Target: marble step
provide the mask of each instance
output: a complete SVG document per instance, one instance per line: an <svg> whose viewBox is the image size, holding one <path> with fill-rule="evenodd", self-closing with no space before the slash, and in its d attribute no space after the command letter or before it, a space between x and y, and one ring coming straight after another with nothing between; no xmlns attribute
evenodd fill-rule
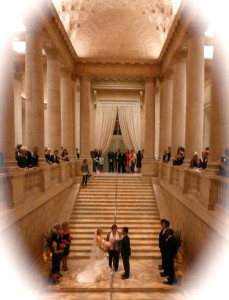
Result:
<svg viewBox="0 0 229 300"><path fill-rule="evenodd" d="M145 259L151 259L149 260L156 259L160 259L161 255L158 251L158 253L150 251L152 252L148 253L145 253L145 252L133 255L133 256L130 257L133 259L138 259L136 260ZM86 253L85 251L79 252L78 250L76 253L72 252L70 252L69 257L69 259L89 259L90 257L90 252Z"/></svg>
<svg viewBox="0 0 229 300"><path fill-rule="evenodd" d="M138 245L131 243L131 251L134 253L144 252L146 251L151 253L156 251L156 252L160 251L158 245ZM73 244L72 242L71 247L71 252L83 251L91 251L91 244L81 245Z"/></svg>
<svg viewBox="0 0 229 300"><path fill-rule="evenodd" d="M71 220L70 224L69 222L70 228L71 229L76 228L80 229L80 228L84 229L88 229L98 225L99 224L103 225L103 228L110 228L112 224L111 224L108 222L105 223L101 220L97 220L99 221L89 223L87 222L83 222L79 223L76 221ZM133 221L132 223L128 223L128 226L129 230L136 230L136 228L147 229L151 229L153 228L158 230L159 232L161 228L160 225L161 224L150 222L145 222L141 224L137 223ZM122 222L117 224L119 228L123 226L125 226L126 222Z"/></svg>
<svg viewBox="0 0 229 300"><path fill-rule="evenodd" d="M143 239L150 240L158 240L159 234L155 232L156 233L147 233L131 234L131 240L134 239L138 240L136 239L143 240ZM91 232L87 233L83 232L84 233L78 232L71 232L71 234L74 240L78 240L82 239L87 240L91 240L92 242L94 235L94 231L93 233ZM108 230L106 233L105 231L104 237L105 237L107 232L109 232Z"/></svg>
<svg viewBox="0 0 229 300"><path fill-rule="evenodd" d="M158 238L154 240L150 240L146 241L141 239L136 239L131 236L131 245L140 246L157 246L158 248ZM87 240L83 241L79 239L76 238L71 241L71 245L86 246L91 246L92 242L93 241Z"/></svg>
<svg viewBox="0 0 229 300"><path fill-rule="evenodd" d="M74 217L71 217L71 219L69 223L71 229L71 226L76 227L83 227L99 225L100 224L104 226L111 226L111 224L109 220L106 220L96 219L96 222L90 218L84 217L86 218L79 219L79 217L78 216ZM145 219L139 220L137 224L135 220L128 220L128 227L131 228L135 228L141 226L141 227L145 225L146 226L158 226L158 225L160 222L159 217L157 221L157 219L153 220L147 220L147 223ZM118 227L121 227L126 225L126 221L124 220L117 223Z"/></svg>

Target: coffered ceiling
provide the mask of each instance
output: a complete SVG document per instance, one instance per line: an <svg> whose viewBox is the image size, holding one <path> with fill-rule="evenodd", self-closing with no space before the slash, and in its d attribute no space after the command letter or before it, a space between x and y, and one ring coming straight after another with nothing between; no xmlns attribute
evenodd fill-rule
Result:
<svg viewBox="0 0 229 300"><path fill-rule="evenodd" d="M117 1L113 0L52 0L68 35L77 54L80 59L112 60L129 59L141 59L148 60L157 59L165 41L179 4L181 0L121 0Z"/></svg>

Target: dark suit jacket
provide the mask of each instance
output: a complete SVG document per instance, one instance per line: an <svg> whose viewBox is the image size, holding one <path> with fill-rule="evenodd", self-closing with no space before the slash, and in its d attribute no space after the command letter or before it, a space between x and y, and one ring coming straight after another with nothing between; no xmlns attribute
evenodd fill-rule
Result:
<svg viewBox="0 0 229 300"><path fill-rule="evenodd" d="M131 252L130 244L130 240L128 235L125 235L122 240L121 245L121 254L123 258L123 256L127 257L125 256L130 256Z"/></svg>
<svg viewBox="0 0 229 300"><path fill-rule="evenodd" d="M109 163L115 162L114 161L114 152L110 151L108 154L108 159ZM111 160L113 161L110 161Z"/></svg>
<svg viewBox="0 0 229 300"><path fill-rule="evenodd" d="M59 164L59 157L52 155L51 154L50 159L52 163L56 163Z"/></svg>
<svg viewBox="0 0 229 300"><path fill-rule="evenodd" d="M29 159L27 155L25 156L19 155L17 161L17 165L21 168L28 168L29 166Z"/></svg>
<svg viewBox="0 0 229 300"><path fill-rule="evenodd" d="M38 166L39 156L40 155L34 154L32 153L30 157L30 162L29 163L30 167L34 167Z"/></svg>

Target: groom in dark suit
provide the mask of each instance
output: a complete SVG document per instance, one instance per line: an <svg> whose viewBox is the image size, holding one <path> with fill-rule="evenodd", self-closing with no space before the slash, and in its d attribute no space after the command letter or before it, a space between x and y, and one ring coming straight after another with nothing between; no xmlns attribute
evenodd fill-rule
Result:
<svg viewBox="0 0 229 300"><path fill-rule="evenodd" d="M129 258L131 254L130 241L128 234L128 227L123 227L122 232L123 238L121 244L121 254L123 262L124 270L125 272L121 275L121 279L127 279L129 278L130 268Z"/></svg>

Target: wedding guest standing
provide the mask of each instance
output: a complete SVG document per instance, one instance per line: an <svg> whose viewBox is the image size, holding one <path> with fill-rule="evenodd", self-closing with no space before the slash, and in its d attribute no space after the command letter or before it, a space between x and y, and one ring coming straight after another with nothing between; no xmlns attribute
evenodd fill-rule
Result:
<svg viewBox="0 0 229 300"><path fill-rule="evenodd" d="M51 238L51 242L52 260L52 268L51 270L53 282L55 284L59 284L59 283L58 277L63 275L61 274L60 273L60 263L62 254L64 251L65 250L61 249L62 244L60 243L62 242L60 233L61 227L61 225L60 224L56 224L54 227L55 231L52 235Z"/></svg>
<svg viewBox="0 0 229 300"><path fill-rule="evenodd" d="M69 270L68 269L68 258L70 251L71 239L72 239L70 235L69 226L68 222L63 222L62 225L62 241L65 245L64 251L62 255L62 269L65 271Z"/></svg>
<svg viewBox="0 0 229 300"><path fill-rule="evenodd" d="M123 227L122 232L123 237L121 243L121 254L123 262L124 269L124 273L121 275L121 279L128 279L129 277L130 271L130 267L129 258L131 254L130 241L128 234L128 227Z"/></svg>
<svg viewBox="0 0 229 300"><path fill-rule="evenodd" d="M89 169L87 161L87 159L84 159L82 164L81 166L82 182L82 186L83 188L87 186L87 184L89 173Z"/></svg>
<svg viewBox="0 0 229 300"><path fill-rule="evenodd" d="M176 281L175 276L174 263L174 259L177 253L177 246L176 239L174 235L174 230L170 228L166 231L166 238L165 253L168 270L168 274L167 281L164 282L164 284L167 284L171 285Z"/></svg>

